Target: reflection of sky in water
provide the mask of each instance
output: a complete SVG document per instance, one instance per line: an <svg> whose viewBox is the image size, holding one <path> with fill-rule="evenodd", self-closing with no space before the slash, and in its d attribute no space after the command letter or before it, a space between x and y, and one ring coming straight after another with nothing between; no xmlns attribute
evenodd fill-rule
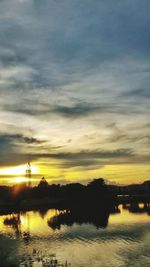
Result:
<svg viewBox="0 0 150 267"><path fill-rule="evenodd" d="M22 255L26 253L32 253L33 248L40 251L44 255L51 253L56 253L59 259L65 261L66 259L71 262L73 267L102 267L123 267L132 266L139 267L143 266L146 267L150 266L150 233L149 235L150 227L149 223L150 217L146 214L133 214L126 210L121 210L122 213L110 215L108 227L104 229L98 228L91 224L84 224L80 225L76 223L71 226L62 225L59 231L58 229L54 230L48 226L47 221L57 213L55 210L49 210L47 213L29 212L21 214L20 219L21 223L17 229L3 224L4 219L9 216L0 216L0 231L3 237L0 244L7 248L8 254ZM25 235L29 232L29 236ZM6 242L6 235L8 239Z"/></svg>

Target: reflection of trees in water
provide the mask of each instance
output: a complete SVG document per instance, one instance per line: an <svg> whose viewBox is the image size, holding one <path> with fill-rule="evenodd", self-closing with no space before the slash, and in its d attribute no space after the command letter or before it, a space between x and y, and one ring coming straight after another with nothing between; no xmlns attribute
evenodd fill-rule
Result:
<svg viewBox="0 0 150 267"><path fill-rule="evenodd" d="M6 218L5 217L3 224L9 227L10 227L15 230L16 237L20 237L21 236L25 242L26 243L28 243L30 239L30 220L29 216L26 216L27 220L27 230L22 232L21 225L21 214L19 213L17 214L13 214Z"/></svg>
<svg viewBox="0 0 150 267"><path fill-rule="evenodd" d="M76 208L71 208L66 211L62 211L57 215L54 216L48 220L48 225L53 229L60 229L62 225L66 225L71 226L75 223L79 224L88 223L92 224L99 228L105 228L107 227L110 214L113 214L120 213L120 210L117 205L112 205L114 206L105 209L104 207L102 208L98 208L96 207L88 209L89 208ZM129 203L131 204L127 204L123 205L123 209L127 209L130 213L138 213L140 214L145 213L150 216L150 203L144 203L142 206L141 203Z"/></svg>
<svg viewBox="0 0 150 267"><path fill-rule="evenodd" d="M46 209L42 209L38 210L38 212L41 218L44 219L48 211L47 207Z"/></svg>
<svg viewBox="0 0 150 267"><path fill-rule="evenodd" d="M123 209L125 209L129 211L131 213L135 213L139 214L146 213L148 215L150 215L150 203L142 203L144 204L138 203L133 203L129 204L125 204L123 205Z"/></svg>
<svg viewBox="0 0 150 267"><path fill-rule="evenodd" d="M19 213L15 215L10 215L10 216L4 219L4 223L5 225L10 227L14 229L17 237L18 236L21 234L21 224L20 213Z"/></svg>
<svg viewBox="0 0 150 267"><path fill-rule="evenodd" d="M95 208L92 210L90 209L89 211L86 207L85 209L81 208L73 208L66 211L62 211L57 215L54 216L48 220L48 225L53 229L60 229L62 225L66 225L71 226L75 223L79 224L88 223L92 224L99 228L106 228L108 224L109 217L111 213L119 213L120 211L117 206L115 206L110 209L105 209Z"/></svg>

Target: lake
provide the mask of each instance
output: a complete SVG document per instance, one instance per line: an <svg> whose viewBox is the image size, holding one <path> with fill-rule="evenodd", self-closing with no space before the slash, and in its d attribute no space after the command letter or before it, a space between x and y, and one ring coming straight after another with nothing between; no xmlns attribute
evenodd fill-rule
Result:
<svg viewBox="0 0 150 267"><path fill-rule="evenodd" d="M55 253L59 261L63 263L67 260L73 267L142 267L150 267L150 214L149 209L139 205L135 207L121 206L114 212L110 214L97 213L92 219L84 213L77 218L75 214L68 211L60 211L52 209L43 211L30 211L17 214L3 215L0 216L0 266L10 267L8 266L16 266L30 258L34 266L42 266L40 264L40 258L48 259L50 254ZM33 261L39 262L35 265Z"/></svg>

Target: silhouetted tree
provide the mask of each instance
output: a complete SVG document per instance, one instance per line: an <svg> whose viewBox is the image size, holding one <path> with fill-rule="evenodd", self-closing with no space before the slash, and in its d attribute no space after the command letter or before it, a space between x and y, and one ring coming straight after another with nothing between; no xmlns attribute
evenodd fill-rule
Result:
<svg viewBox="0 0 150 267"><path fill-rule="evenodd" d="M49 185L45 178L46 177L42 177L42 178L39 183L38 186L40 188L47 188Z"/></svg>
<svg viewBox="0 0 150 267"><path fill-rule="evenodd" d="M92 188L96 189L94 188L104 187L105 186L105 182L104 178L98 178L96 179L95 179L88 183L88 187Z"/></svg>

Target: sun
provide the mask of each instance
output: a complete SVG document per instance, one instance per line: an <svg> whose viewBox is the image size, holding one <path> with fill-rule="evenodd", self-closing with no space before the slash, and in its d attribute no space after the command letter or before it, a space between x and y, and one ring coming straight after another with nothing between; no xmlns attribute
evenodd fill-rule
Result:
<svg viewBox="0 0 150 267"><path fill-rule="evenodd" d="M20 166L5 168L1 170L0 171L0 175L14 175L12 176L17 175L15 176L21 175L25 175L26 171L26 165L20 165ZM38 167L34 166L31 166L31 170L32 174L37 174L38 172ZM24 177L19 177L22 178ZM17 178L19 178L18 176Z"/></svg>

